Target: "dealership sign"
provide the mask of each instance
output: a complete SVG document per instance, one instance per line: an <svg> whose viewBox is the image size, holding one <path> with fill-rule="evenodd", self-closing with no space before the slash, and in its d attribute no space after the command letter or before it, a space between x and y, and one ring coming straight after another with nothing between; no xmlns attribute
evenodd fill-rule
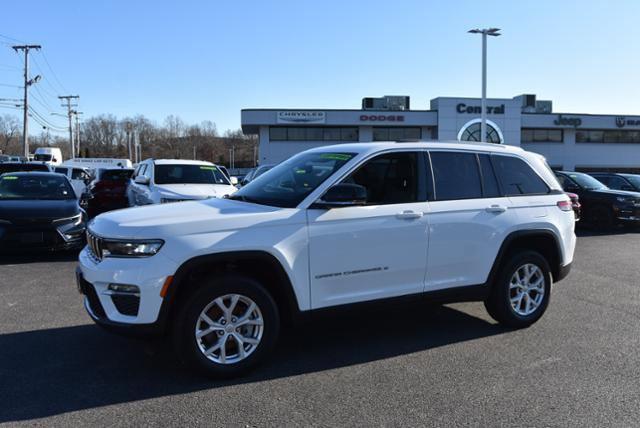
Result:
<svg viewBox="0 0 640 428"><path fill-rule="evenodd" d="M481 106L468 106L464 103L458 103L455 110L459 113L474 114L481 114L482 111ZM506 105L502 104L498 106L487 106L487 114L504 114L505 110L505 106Z"/></svg>
<svg viewBox="0 0 640 428"><path fill-rule="evenodd" d="M384 115L376 114L372 115L364 114L359 117L360 121L365 122L404 122L405 118L404 115Z"/></svg>
<svg viewBox="0 0 640 428"><path fill-rule="evenodd" d="M567 117L562 115L558 115L558 117L553 123L556 125L560 126L564 126L579 127L582 123L582 119L577 117Z"/></svg>
<svg viewBox="0 0 640 428"><path fill-rule="evenodd" d="M616 116L615 121L617 127L622 128L626 126L640 126L640 120L636 119L627 119L624 117L617 117Z"/></svg>
<svg viewBox="0 0 640 428"><path fill-rule="evenodd" d="M324 111L278 111L277 114L277 123L282 124L300 123L309 124L318 124L325 123L326 115Z"/></svg>

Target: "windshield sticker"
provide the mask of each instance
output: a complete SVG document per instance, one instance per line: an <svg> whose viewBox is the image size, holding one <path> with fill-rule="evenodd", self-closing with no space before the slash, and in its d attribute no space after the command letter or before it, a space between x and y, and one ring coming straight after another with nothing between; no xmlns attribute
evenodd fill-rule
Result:
<svg viewBox="0 0 640 428"><path fill-rule="evenodd" d="M19 178L16 176L6 176L1 178L4 180L16 180Z"/></svg>
<svg viewBox="0 0 640 428"><path fill-rule="evenodd" d="M332 153L324 153L320 155L320 158L333 160L346 161L350 160L353 156L348 154Z"/></svg>
<svg viewBox="0 0 640 428"><path fill-rule="evenodd" d="M300 168L296 168L295 171L298 174L304 174L306 173L306 169Z"/></svg>
<svg viewBox="0 0 640 428"><path fill-rule="evenodd" d="M205 170L216 170L217 168L213 166L200 166L200 169Z"/></svg>

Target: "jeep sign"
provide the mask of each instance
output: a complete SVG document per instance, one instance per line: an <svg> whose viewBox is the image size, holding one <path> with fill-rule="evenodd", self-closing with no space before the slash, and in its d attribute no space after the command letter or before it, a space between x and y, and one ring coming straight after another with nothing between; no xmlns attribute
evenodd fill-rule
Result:
<svg viewBox="0 0 640 428"><path fill-rule="evenodd" d="M582 119L575 117L563 117L562 115L558 115L558 118L553 122L555 125L562 126L567 126L576 127L576 128L580 126L582 122Z"/></svg>

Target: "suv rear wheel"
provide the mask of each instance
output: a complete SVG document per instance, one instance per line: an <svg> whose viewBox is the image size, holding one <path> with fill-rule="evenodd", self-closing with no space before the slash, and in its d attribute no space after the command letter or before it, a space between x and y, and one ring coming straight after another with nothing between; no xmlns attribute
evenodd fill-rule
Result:
<svg viewBox="0 0 640 428"><path fill-rule="evenodd" d="M533 251L523 251L515 254L503 265L494 284L490 295L485 302L485 306L489 314L497 321L509 327L524 328L536 322L544 313L549 303L552 280L548 262L542 255Z"/></svg>
<svg viewBox="0 0 640 428"><path fill-rule="evenodd" d="M280 326L278 310L274 300L261 284L251 278L240 275L232 274L210 281L195 292L183 307L174 334L174 342L181 359L189 365L209 376L220 378L231 377L241 375L265 359L273 349L278 335Z"/></svg>

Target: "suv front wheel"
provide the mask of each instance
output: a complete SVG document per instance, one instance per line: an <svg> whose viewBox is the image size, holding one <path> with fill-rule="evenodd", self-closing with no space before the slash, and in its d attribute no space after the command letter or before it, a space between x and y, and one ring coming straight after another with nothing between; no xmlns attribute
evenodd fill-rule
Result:
<svg viewBox="0 0 640 428"><path fill-rule="evenodd" d="M533 251L523 251L515 254L505 263L499 273L488 298L485 302L485 306L489 314L497 321L509 327L524 328L536 322L544 313L549 303L552 279L548 262L542 255Z"/></svg>
<svg viewBox="0 0 640 428"><path fill-rule="evenodd" d="M241 375L265 359L274 347L279 331L279 316L277 306L272 298L262 285L253 279L242 275L231 274L214 280L210 280L194 293L183 308L174 333L174 342L181 359L190 366L212 377L223 378Z"/></svg>

